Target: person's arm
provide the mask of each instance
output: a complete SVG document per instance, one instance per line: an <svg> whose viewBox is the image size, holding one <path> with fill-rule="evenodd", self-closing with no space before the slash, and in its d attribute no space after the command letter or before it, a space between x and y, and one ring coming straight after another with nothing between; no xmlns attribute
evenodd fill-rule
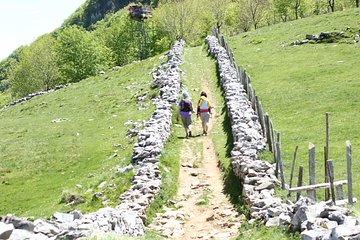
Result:
<svg viewBox="0 0 360 240"><path fill-rule="evenodd" d="M200 99L197 104L197 117L201 116L200 115L200 105L199 107L200 103Z"/></svg>
<svg viewBox="0 0 360 240"><path fill-rule="evenodd" d="M211 109L212 109L212 105L211 105L210 101L208 101L209 109L208 108L210 116L212 114Z"/></svg>
<svg viewBox="0 0 360 240"><path fill-rule="evenodd" d="M178 108L176 119L178 123L180 120L180 115L181 107L181 103L180 101Z"/></svg>

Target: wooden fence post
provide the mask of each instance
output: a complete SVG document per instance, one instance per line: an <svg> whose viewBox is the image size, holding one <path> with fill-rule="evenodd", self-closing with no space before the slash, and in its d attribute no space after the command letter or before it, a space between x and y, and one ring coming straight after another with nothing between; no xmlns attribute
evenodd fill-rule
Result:
<svg viewBox="0 0 360 240"><path fill-rule="evenodd" d="M303 166L300 166L299 169L298 182L297 187L301 187L302 186L303 178ZM299 200L301 193L299 192L297 192L297 196L296 199Z"/></svg>
<svg viewBox="0 0 360 240"><path fill-rule="evenodd" d="M292 163L290 178L289 184L289 188L293 187L292 186L293 175L295 167L296 159L296 158L298 147L297 145L294 152L294 155ZM290 191L289 193L289 197L291 195Z"/></svg>
<svg viewBox="0 0 360 240"><path fill-rule="evenodd" d="M266 134L267 142L269 147L269 151L273 152L273 146L270 130L270 119L268 114L266 112L265 115L265 120L266 130Z"/></svg>
<svg viewBox="0 0 360 240"><path fill-rule="evenodd" d="M315 145L314 145L311 143L309 143L309 183L310 185L314 185L316 184L315 177ZM316 191L314 190L309 190L308 193L309 198L310 198L315 201L316 201Z"/></svg>
<svg viewBox="0 0 360 240"><path fill-rule="evenodd" d="M352 205L353 204L353 200L352 183L352 155L351 144L349 140L347 141L346 142L346 151L347 165L347 169L348 193L348 203Z"/></svg>
<svg viewBox="0 0 360 240"><path fill-rule="evenodd" d="M280 140L279 137L281 136L277 134L275 135L277 136L276 141L274 138L273 142L275 143L274 150L275 150L274 152L275 168L275 175L278 179L279 175L278 177L279 171L279 160L278 155L279 157L278 148L277 146Z"/></svg>
<svg viewBox="0 0 360 240"><path fill-rule="evenodd" d="M275 131L274 131L272 122L270 118L269 117L270 127L270 134L272 141L271 139L273 150L274 160L276 163L277 157L277 153L275 137ZM276 169L275 172L276 177L278 177L278 173L277 170L279 169Z"/></svg>
<svg viewBox="0 0 360 240"><path fill-rule="evenodd" d="M254 111L258 114L257 108L256 105L256 93L254 89L253 92L251 100L252 107Z"/></svg>
<svg viewBox="0 0 360 240"><path fill-rule="evenodd" d="M258 97L259 96L255 96L256 107L258 115L259 121L263 134L264 138L266 138L266 132L264 119L264 115L261 103Z"/></svg>
<svg viewBox="0 0 360 240"><path fill-rule="evenodd" d="M334 178L334 172L333 161L331 160L327 160L328 173L330 182L330 190L332 201L334 204L335 206L336 202L335 197Z"/></svg>
<svg viewBox="0 0 360 240"><path fill-rule="evenodd" d="M282 157L281 150L281 134L279 133L277 133L277 145L276 143L277 151L277 163L280 171L280 175L282 188L284 191L285 187L285 181L283 167Z"/></svg>
<svg viewBox="0 0 360 240"><path fill-rule="evenodd" d="M329 182L326 164L326 161L329 160L329 114L330 113L326 112L326 142L324 150L324 156L325 162L324 166L325 172L325 182ZM330 194L328 189L325 189L325 200L329 200L330 198Z"/></svg>
<svg viewBox="0 0 360 240"><path fill-rule="evenodd" d="M326 146L324 146L324 161L325 177L325 183L328 183L329 181L328 175L327 160L328 160L326 155L327 153L326 154L327 149L326 151ZM329 189L325 189L325 201L329 200L330 198L330 194Z"/></svg>

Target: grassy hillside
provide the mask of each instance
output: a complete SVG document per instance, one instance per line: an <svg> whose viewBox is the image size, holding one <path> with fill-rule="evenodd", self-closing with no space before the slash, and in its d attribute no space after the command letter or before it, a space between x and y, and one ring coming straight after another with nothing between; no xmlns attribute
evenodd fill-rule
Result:
<svg viewBox="0 0 360 240"><path fill-rule="evenodd" d="M132 125L124 125L130 120L140 123L149 118L154 109L150 99L158 92L151 89L151 77L150 73L154 67L159 65L160 61L159 57L155 57L148 60L131 64L113 72L109 72L102 76L90 78L79 83L71 85L66 89L35 98L29 101L0 112L0 202L0 215L11 213L22 216L32 216L39 217L48 216L57 211L68 211L72 206L64 208L64 203L60 203L61 199L65 200L72 194L78 194L86 203L76 207L85 210L92 210L101 206L104 200L111 205L118 203L118 194L126 190L130 183L131 173L119 176L115 174L115 168L127 166L131 160L132 147L135 140L126 136ZM104 181L113 186L102 189L96 187ZM143 103L137 103L137 98L147 95ZM104 192L103 196L95 197L95 192ZM83 188L75 188L78 183Z"/></svg>
<svg viewBox="0 0 360 240"><path fill-rule="evenodd" d="M287 180L290 174L290 165L295 147L299 146L297 168L300 164L305 166L305 176L308 172L308 145L310 141L316 145L317 183L323 182L324 176L323 171L323 148L325 144L325 113L330 112L330 159L335 159L335 180L342 180L346 178L345 140L351 140L353 151L353 165L355 197L360 197L360 184L358 180L360 176L360 168L357 162L360 157L360 86L359 71L360 43L353 44L331 43L314 44L310 43L298 46L289 46L292 41L305 39L306 34L313 34L317 35L323 32L344 31L348 28L355 33L359 33L360 25L359 10L352 10L333 13L275 25L262 28L252 32L242 34L228 39L229 45L233 50L238 64L245 67L252 78L252 82L258 94L266 112L270 114L276 130L282 133L282 141L283 155L286 166ZM304 177L306 183L308 178Z"/></svg>

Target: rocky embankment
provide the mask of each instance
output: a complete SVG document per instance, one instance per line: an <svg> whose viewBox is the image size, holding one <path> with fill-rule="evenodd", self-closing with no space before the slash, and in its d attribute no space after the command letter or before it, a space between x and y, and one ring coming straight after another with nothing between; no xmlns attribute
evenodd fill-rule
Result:
<svg viewBox="0 0 360 240"><path fill-rule="evenodd" d="M42 219L38 219L33 222L25 219L9 215L1 219L0 224L0 239L20 240L25 239L75 239L91 235L94 232L113 232L119 234L137 236L144 234L144 227L143 220L145 217L145 211L160 189L161 181L159 166L160 153L170 134L171 120L172 115L171 108L172 104L176 102L180 88L180 77L178 65L181 63L181 56L185 42L183 41L177 41L168 54L168 62L163 64L153 72L153 78L154 84L160 87L160 92L155 102L156 109L149 120L145 125L144 129L139 132L138 137L138 142L134 145L133 156L132 158L135 165L135 174L131 188L120 196L121 203L117 207L113 208L108 207L101 209L96 212L87 214L82 214L78 212L68 213L55 213L52 221Z"/></svg>
<svg viewBox="0 0 360 240"><path fill-rule="evenodd" d="M267 226L285 226L296 231L301 231L302 239L360 239L360 220L350 216L350 211L345 208L326 204L325 202L315 203L309 199L302 197L295 203L289 201L285 201L275 196L274 190L276 185L281 186L274 174L274 166L266 161L259 160L258 156L258 152L264 149L265 145L260 126L258 122L258 117L247 98L246 93L225 49L221 46L216 38L212 36L207 36L206 41L209 47L208 51L213 55L217 62L221 83L223 87L228 111L231 122L234 141L234 147L231 153L232 157L232 165L235 173L239 178L243 184L243 196L246 200L251 210L252 221L256 220L260 220Z"/></svg>

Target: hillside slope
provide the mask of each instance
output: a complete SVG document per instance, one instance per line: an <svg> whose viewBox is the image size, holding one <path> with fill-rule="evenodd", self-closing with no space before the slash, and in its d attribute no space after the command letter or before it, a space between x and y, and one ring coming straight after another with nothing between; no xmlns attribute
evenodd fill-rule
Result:
<svg viewBox="0 0 360 240"><path fill-rule="evenodd" d="M304 164L306 174L308 170L308 145L310 141L316 145L317 171L317 183L323 182L324 177L323 162L324 157L323 148L325 144L325 113L329 111L330 119L330 159L335 159L335 180L341 180L346 179L346 163L345 140L351 140L353 148L353 165L354 179L360 178L359 167L355 162L360 158L360 111L360 94L360 80L358 76L358 60L360 56L360 43L340 43L349 39L331 39L323 43L310 42L302 45L292 46L292 42L305 39L307 34L318 35L322 32L344 32L351 40L355 34L359 34L360 23L358 10L351 9L347 11L312 17L262 28L252 32L244 33L234 37L228 38L229 45L233 50L238 64L245 67L247 71L252 77L252 83L266 111L272 119L276 130L282 133L282 139L283 157L285 162L287 182L290 174L290 168L295 146L299 146L297 167ZM360 195L360 182L354 181L355 197ZM305 173L305 184L308 180Z"/></svg>
<svg viewBox="0 0 360 240"><path fill-rule="evenodd" d="M64 25L77 25L89 29L91 25L104 18L108 14L113 13L133 2L138 2L146 4L156 3L158 1L144 0L137 1L131 0L87 0L84 4L77 9L64 23Z"/></svg>
<svg viewBox="0 0 360 240"><path fill-rule="evenodd" d="M75 207L85 210L92 210L104 205L112 205L118 202L117 196L130 185L131 172L120 178L115 178L117 167L125 167L130 163L134 138L128 137L128 130L141 126L142 121L148 119L153 111L152 98L158 90L151 88L151 70L160 64L159 56L144 61L131 64L115 71L109 72L102 76L90 78L61 90L35 98L29 101L0 112L0 193L0 215L11 213L21 216L30 216L41 217L48 216L55 211L63 211L70 210L73 206L64 207L65 203L75 197L79 202L86 201L87 204ZM111 187L102 189L99 184L104 182Z"/></svg>

